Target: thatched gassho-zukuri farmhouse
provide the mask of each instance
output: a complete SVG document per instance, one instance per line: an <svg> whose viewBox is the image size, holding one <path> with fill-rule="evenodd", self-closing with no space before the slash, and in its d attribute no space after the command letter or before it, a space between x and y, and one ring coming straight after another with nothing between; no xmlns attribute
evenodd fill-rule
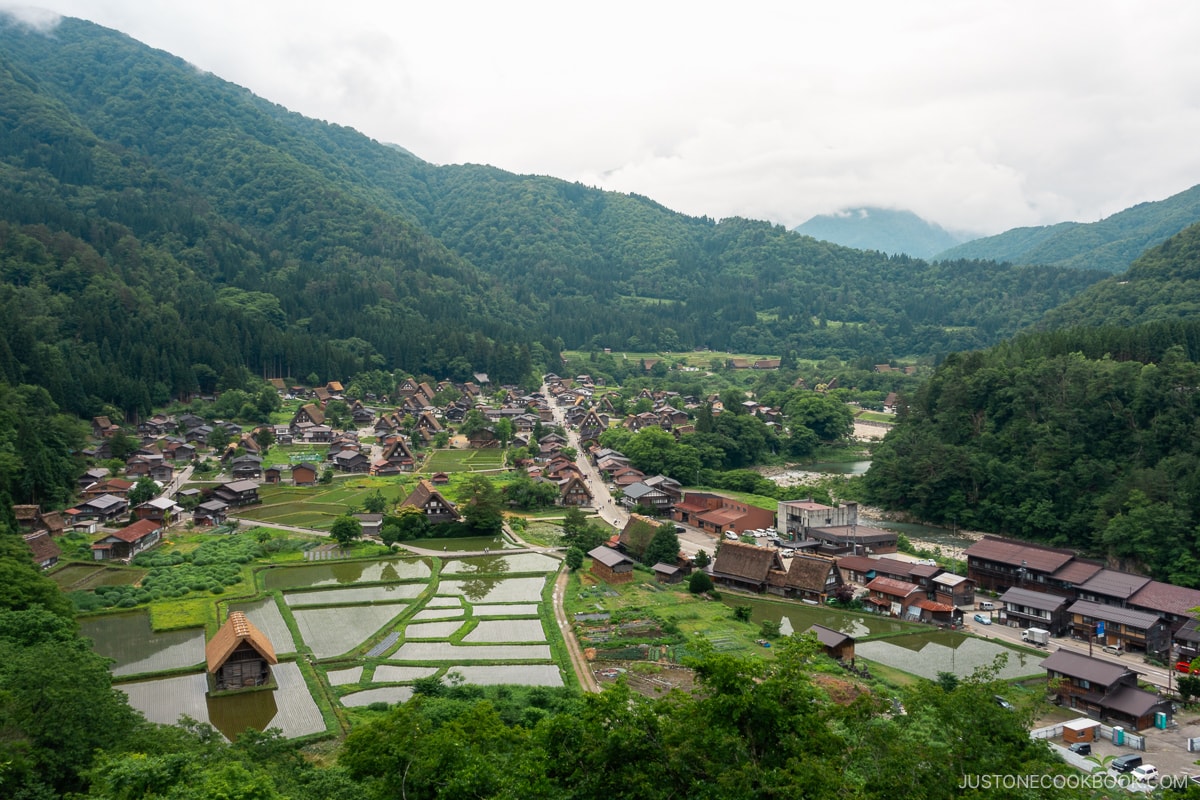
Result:
<svg viewBox="0 0 1200 800"><path fill-rule="evenodd" d="M213 692L225 692L274 685L270 667L279 662L268 638L248 620L243 612L233 610L224 624L206 646L206 660L210 681L210 687Z"/></svg>

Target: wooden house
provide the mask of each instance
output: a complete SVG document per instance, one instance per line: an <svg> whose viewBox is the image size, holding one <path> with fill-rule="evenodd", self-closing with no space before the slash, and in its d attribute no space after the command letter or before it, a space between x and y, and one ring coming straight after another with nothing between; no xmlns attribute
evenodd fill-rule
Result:
<svg viewBox="0 0 1200 800"><path fill-rule="evenodd" d="M753 592L761 593L766 591L772 571L784 572L784 565L777 550L733 541L725 541L717 548L715 561L712 566L712 576L714 583Z"/></svg>
<svg viewBox="0 0 1200 800"><path fill-rule="evenodd" d="M786 572L772 572L768 578L768 591L772 593L800 599L823 603L843 582L837 563L832 559L816 555L805 555L797 554L792 559Z"/></svg>
<svg viewBox="0 0 1200 800"><path fill-rule="evenodd" d="M211 686L215 692L267 686L271 683L271 667L279 662L268 638L252 624L241 611L232 611L224 624L206 646L205 651L207 669L212 681Z"/></svg>
<svg viewBox="0 0 1200 800"><path fill-rule="evenodd" d="M624 554L607 546L601 545L588 552L588 556L592 559L591 572L599 579L607 583L614 584L630 582L633 578L634 561Z"/></svg>
<svg viewBox="0 0 1200 800"><path fill-rule="evenodd" d="M851 661L854 657L855 639L848 634L828 628L818 624L814 624L803 633L812 633L816 635L826 654L838 661Z"/></svg>
<svg viewBox="0 0 1200 800"><path fill-rule="evenodd" d="M292 466L291 471L292 481L295 486L302 486L315 485L318 480L318 473L316 468L310 464L306 463L299 463Z"/></svg>
<svg viewBox="0 0 1200 800"><path fill-rule="evenodd" d="M461 517L454 504L444 498L436 488L427 480L422 479L405 500L401 503L401 507L410 506L420 509L432 523L458 521Z"/></svg>
<svg viewBox="0 0 1200 800"><path fill-rule="evenodd" d="M34 533L24 535L24 539L31 550L33 561L38 567L44 570L54 566L61 555L61 550L47 531L38 531Z"/></svg>
<svg viewBox="0 0 1200 800"><path fill-rule="evenodd" d="M1156 713L1165 713L1169 719L1172 712L1171 699L1137 688L1137 673L1120 663L1060 648L1039 664L1047 671L1048 686L1056 693L1056 703L1085 713L1100 720L1141 730L1153 726Z"/></svg>
<svg viewBox="0 0 1200 800"><path fill-rule="evenodd" d="M94 560L105 560L128 561L139 553L152 547L161 541L162 526L159 522L152 520L141 520L105 536L91 546Z"/></svg>

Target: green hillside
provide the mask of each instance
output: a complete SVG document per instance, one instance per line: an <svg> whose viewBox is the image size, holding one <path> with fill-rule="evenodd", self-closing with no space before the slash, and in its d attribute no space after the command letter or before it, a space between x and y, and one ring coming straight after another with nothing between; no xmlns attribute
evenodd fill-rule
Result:
<svg viewBox="0 0 1200 800"><path fill-rule="evenodd" d="M1200 224L1196 224L1148 251L1135 261L1126 273L1108 279L1091 287L1080 295L1048 313L1043 325L1049 328L1072 326L1129 325L1194 318L1200 315Z"/></svg>
<svg viewBox="0 0 1200 800"><path fill-rule="evenodd" d="M1038 264L1121 273L1145 250L1160 243L1200 220L1200 186L1196 186L1160 201L1142 203L1094 223L1066 222L1051 226L1017 228L994 236L981 238L946 250L934 256L934 260L979 259L1018 264Z"/></svg>
<svg viewBox="0 0 1200 800"><path fill-rule="evenodd" d="M244 367L256 375L343 378L377 366L460 378L481 370L499 381L519 382L565 347L735 350L886 359L985 346L1036 322L1047 311L1103 277L1097 273L962 262L934 264L820 243L767 223L741 219L716 221L679 215L646 198L610 193L546 177L513 175L487 166L435 166L348 129L304 118L111 30L68 18L49 37L15 25L0 26L0 241L6 257L0 295L7 352L0 351L4 379L47 386L62 407L86 415L104 401L133 412L184 392L211 388L226 369Z"/></svg>
<svg viewBox="0 0 1200 800"><path fill-rule="evenodd" d="M1126 327L1079 327L1023 336L983 352L952 354L911 398L898 423L875 453L864 483L868 501L888 508L908 510L916 518L1043 541L1110 559L1174 584L1200 587L1200 552L1194 534L1200 524L1200 399L1200 318L1194 314ZM1195 234L1191 230L1167 242L1151 261L1161 273L1195 271Z"/></svg>

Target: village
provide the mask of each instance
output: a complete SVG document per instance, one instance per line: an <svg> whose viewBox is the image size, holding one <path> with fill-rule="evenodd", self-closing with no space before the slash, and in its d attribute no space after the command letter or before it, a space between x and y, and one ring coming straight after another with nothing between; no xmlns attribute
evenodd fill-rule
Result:
<svg viewBox="0 0 1200 800"><path fill-rule="evenodd" d="M581 509L612 527L611 538L587 552L589 574L601 584L618 585L637 579L635 568L648 568L654 582L672 586L702 571L718 589L821 607L856 604L867 614L952 631L969 630L986 638L1002 634L1015 645L1045 650L1038 667L1050 683L1052 702L1097 724L1068 726L1070 737L1136 746L1144 737L1119 741L1122 731L1175 728L1174 674L1189 674L1200 647L1194 609L1200 606L1200 592L1115 570L1068 550L985 536L966 549L960 566L899 553L897 533L862 522L856 502L778 501L773 508L717 491L688 489L670 476L643 474L621 452L601 446L600 435L616 424L634 432L653 426L677 436L691 429L696 400L644 389L637 398L650 408L620 418L607 394L584 374L568 380L550 373L539 392L487 391L487 375L461 385L406 381L397 388L397 404L382 412L346 395L338 381L311 388L272 382L280 397L296 405L289 422L248 428L191 414L157 415L136 425L136 447L127 455L121 477L98 465L79 477L79 501L61 512L28 505L13 509L38 566L50 571L63 553L56 542L70 530L94 536L89 548L94 562L127 563L162 542L172 528L223 530L260 505L263 487L313 487L352 475L411 478L411 487L395 509L416 508L431 524L461 520L456 504L444 493L453 473L427 469L426 456L439 449L514 453L494 474L518 473L554 489L554 506ZM276 659L270 644L244 617L231 614L211 643L210 670L218 681L243 682L240 661L255 684L267 681L264 664ZM813 632L830 657L850 668L856 664L855 637L836 626L814 624L796 633ZM641 566L647 531L669 520L679 537L678 558ZM112 462L112 442L126 431L105 417L93 419L93 463ZM364 538L379 540L383 511L356 511ZM747 401L748 411L777 426L783 422L779 411ZM133 501L146 479L157 487L152 496ZM305 450L285 462L270 456L298 446ZM344 406L336 427L327 412L333 402ZM433 401L449 392L460 396L441 408ZM706 399L715 414L721 412L719 397Z"/></svg>

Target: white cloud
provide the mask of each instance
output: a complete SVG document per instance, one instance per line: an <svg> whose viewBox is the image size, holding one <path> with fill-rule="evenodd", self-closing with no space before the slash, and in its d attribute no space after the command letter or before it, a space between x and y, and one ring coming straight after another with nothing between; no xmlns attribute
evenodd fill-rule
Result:
<svg viewBox="0 0 1200 800"><path fill-rule="evenodd" d="M415 4L345 0L340 3L211 0L205 5L127 0L48 0L55 10L116 28L306 115L348 125L437 163L475 162L640 193L688 214L763 217L792 227L815 214L863 204L910 209L949 228L994 232L1018 225L1095 219L1144 200L1161 199L1200 181L1200 51L1191 40L1200 23L1200 3L1172 0L1147 8L1128 3L1067 1L1047 4L864 1L833 4L779 2L662 4L617 0L600 6L542 2Z"/></svg>

